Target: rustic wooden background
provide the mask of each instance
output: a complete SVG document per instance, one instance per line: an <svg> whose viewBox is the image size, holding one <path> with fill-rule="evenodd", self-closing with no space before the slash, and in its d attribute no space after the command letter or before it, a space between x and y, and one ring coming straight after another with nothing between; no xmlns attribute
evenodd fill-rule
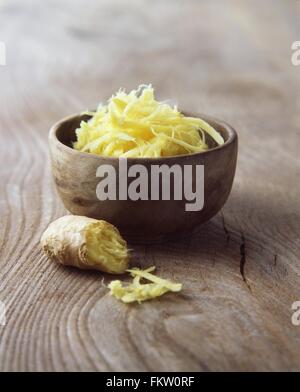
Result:
<svg viewBox="0 0 300 392"><path fill-rule="evenodd" d="M0 41L6 42L7 66L0 66L0 180L0 242L0 300L7 305L7 325L0 327L0 370L5 371L76 371L217 370L300 370L300 328L291 324L291 304L300 298L300 176L299 172L300 68L291 64L291 43L300 39L300 2L293 0L217 0L213 1L79 0L49 1L27 0L0 0ZM182 242L135 247L133 261L144 266L156 265L160 275L185 283L182 295L167 295L158 300L138 306L126 306L107 295L107 290L101 284L102 274L65 268L50 262L41 252L39 241L42 232L52 220L66 213L52 186L47 145L47 132L52 123L64 116L95 105L120 87L132 88L143 82L152 82L160 98L176 98L180 106L216 116L234 125L240 136L238 168L231 197L222 212Z"/></svg>

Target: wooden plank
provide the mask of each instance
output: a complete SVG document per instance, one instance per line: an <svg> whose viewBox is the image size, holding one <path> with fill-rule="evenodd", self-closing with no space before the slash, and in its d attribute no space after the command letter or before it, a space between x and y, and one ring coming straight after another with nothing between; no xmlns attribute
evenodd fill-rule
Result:
<svg viewBox="0 0 300 392"><path fill-rule="evenodd" d="M300 68L291 64L291 43L300 37L299 2L282 0L250 1L174 1L148 2L144 0L116 1L90 1L88 6L81 0L40 2L36 0L2 0L0 4L0 41L6 42L7 66L0 66L0 131L1 135L0 242L0 298L7 306L7 326L0 326L0 371L85 370L300 370L299 328L291 324L291 303L300 299L299 286L300 183L299 178L299 106ZM238 169L232 194L222 213L180 242L134 247L133 261L144 266L156 265L160 275L184 282L183 295L167 295L158 300L138 306L125 306L107 295L107 289L101 284L102 274L65 268L49 262L39 248L39 238L49 222L66 213L52 188L47 149L47 132L52 123L64 116L95 105L120 87L132 88L143 82L152 82L161 98L173 97L183 107L219 117L234 125L240 136Z"/></svg>

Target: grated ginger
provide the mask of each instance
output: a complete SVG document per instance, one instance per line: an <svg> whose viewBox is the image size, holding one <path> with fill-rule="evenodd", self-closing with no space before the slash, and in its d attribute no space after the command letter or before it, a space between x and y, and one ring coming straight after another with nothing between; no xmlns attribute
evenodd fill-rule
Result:
<svg viewBox="0 0 300 392"><path fill-rule="evenodd" d="M160 278L156 276L151 273L155 270L154 266L145 270L141 270L136 268L127 270L133 277L132 283L126 286L122 286L121 280L115 280L109 283L110 295L111 295L125 303L129 303L136 302L140 303L144 301L156 298L168 292L179 292L182 288L182 284L178 283L174 283L168 280ZM145 279L151 282L142 284L140 281L141 279Z"/></svg>
<svg viewBox="0 0 300 392"><path fill-rule="evenodd" d="M209 149L205 139L206 133L219 145L224 144L224 139L215 129L202 119L184 116L178 109L164 102L158 102L154 96L154 91L151 85L141 85L137 90L133 90L127 94L124 90L120 90L110 98L107 104L100 104L96 112L84 112L92 117L88 120L81 122L80 126L76 131L77 140L73 146L76 150L84 152L113 157L152 157L171 156L201 152Z"/></svg>

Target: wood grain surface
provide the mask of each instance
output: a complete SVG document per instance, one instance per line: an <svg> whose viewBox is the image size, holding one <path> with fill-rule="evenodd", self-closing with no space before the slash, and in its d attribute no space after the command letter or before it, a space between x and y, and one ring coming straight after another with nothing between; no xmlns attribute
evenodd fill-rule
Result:
<svg viewBox="0 0 300 392"><path fill-rule="evenodd" d="M132 0L88 0L41 1L1 0L0 5L0 41L6 42L7 66L0 66L0 183L0 299L7 307L7 325L0 327L0 371L141 371L300 370L300 328L291 324L292 303L300 299L300 197L299 127L300 117L300 68L291 64L291 43L300 39L300 2L295 0L160 1ZM133 247L133 263L143 266L157 265L159 275L185 283L182 294L165 296L139 306L127 306L108 296L100 273L78 271L51 263L42 253L39 244L41 234L50 222L66 213L52 186L47 143L48 128L63 116L93 107L120 87L133 88L144 82L152 82L160 99L172 98L184 107L224 119L237 129L240 141L237 173L231 196L222 212L183 241L158 245ZM104 284L109 282L110 276L104 276Z"/></svg>

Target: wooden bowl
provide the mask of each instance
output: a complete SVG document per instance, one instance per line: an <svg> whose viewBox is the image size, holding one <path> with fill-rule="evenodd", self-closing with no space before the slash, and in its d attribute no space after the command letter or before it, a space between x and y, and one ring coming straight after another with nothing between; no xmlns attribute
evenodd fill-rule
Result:
<svg viewBox="0 0 300 392"><path fill-rule="evenodd" d="M53 176L57 191L64 205L72 214L89 216L94 218L107 220L115 225L126 239L132 242L146 243L160 241L188 234L194 227L203 223L211 218L222 208L230 193L236 169L238 142L237 134L232 127L211 117L199 115L221 133L225 140L224 146L216 146L211 143L212 148L204 152L170 157L152 158L127 158L128 167L135 164L143 164L150 173L151 165L160 165L165 164L169 166L176 164L181 165L204 165L204 205L201 211L186 211L185 207L187 200L111 200L99 201L96 195L96 188L101 179L96 176L96 171L99 166L105 164L113 165L118 176L119 159L80 152L72 148L72 144L75 139L75 131L81 121L90 118L86 115L77 114L66 118L55 124L50 130L49 139ZM196 114L187 114L196 117ZM196 178L192 178L193 184Z"/></svg>

